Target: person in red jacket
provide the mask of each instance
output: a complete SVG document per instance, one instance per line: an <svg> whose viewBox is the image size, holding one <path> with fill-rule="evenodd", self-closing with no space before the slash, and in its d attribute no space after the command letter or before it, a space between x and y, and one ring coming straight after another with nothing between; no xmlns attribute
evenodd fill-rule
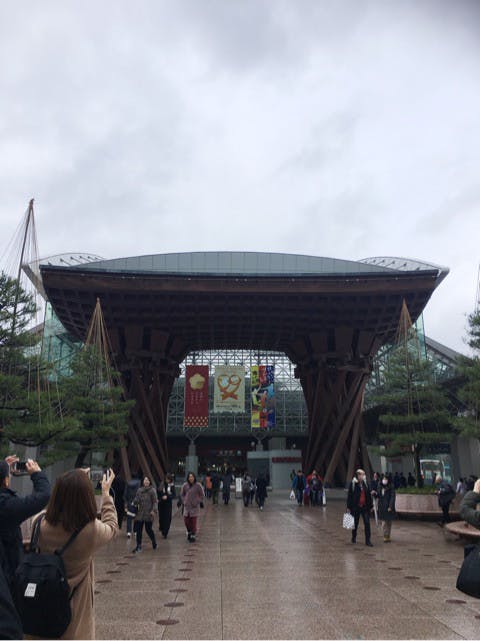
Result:
<svg viewBox="0 0 480 641"><path fill-rule="evenodd" d="M200 483L198 483L194 474L190 472L187 477L187 481L183 485L179 500L179 505L183 505L183 513L185 526L187 530L187 537L189 542L195 542L198 528L197 523L199 512L199 508L205 507L203 502L205 498L204 491Z"/></svg>

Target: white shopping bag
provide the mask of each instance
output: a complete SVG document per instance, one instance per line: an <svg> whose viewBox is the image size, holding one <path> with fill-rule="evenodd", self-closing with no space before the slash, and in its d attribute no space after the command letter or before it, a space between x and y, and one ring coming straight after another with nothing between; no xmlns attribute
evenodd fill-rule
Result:
<svg viewBox="0 0 480 641"><path fill-rule="evenodd" d="M290 493L290 500L295 500L296 496L295 498L295 493L293 489L292 489Z"/></svg>
<svg viewBox="0 0 480 641"><path fill-rule="evenodd" d="M350 530L354 529L354 518L350 513L346 512L343 516L343 528Z"/></svg>

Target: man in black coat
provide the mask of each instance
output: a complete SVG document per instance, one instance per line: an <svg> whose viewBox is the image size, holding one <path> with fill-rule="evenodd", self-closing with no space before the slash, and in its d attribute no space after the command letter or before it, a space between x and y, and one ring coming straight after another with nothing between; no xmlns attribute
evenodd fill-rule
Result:
<svg viewBox="0 0 480 641"><path fill-rule="evenodd" d="M364 470L358 469L355 474L355 476L349 486L347 501L347 510L354 516L354 528L352 531L352 543L356 543L357 532L360 519L362 517L364 524L366 545L372 547L371 539L370 516L370 512L373 507L373 502L371 493L366 482L366 475Z"/></svg>
<svg viewBox="0 0 480 641"><path fill-rule="evenodd" d="M212 477L212 504L214 505L218 505L218 497L220 485L220 479L219 475L215 472L213 472Z"/></svg>
<svg viewBox="0 0 480 641"><path fill-rule="evenodd" d="M21 622L13 603L9 588L2 569L0 567L0 639L23 639L23 632Z"/></svg>
<svg viewBox="0 0 480 641"><path fill-rule="evenodd" d="M7 583L11 585L17 567L23 557L23 544L20 524L40 512L46 505L50 497L50 484L46 476L37 463L29 459L26 464L26 471L30 475L33 485L33 491L31 495L24 497L19 497L10 487L10 466L19 461L17 457L11 456L0 462L0 544L2 553L1 564Z"/></svg>
<svg viewBox="0 0 480 641"><path fill-rule="evenodd" d="M263 509L264 504L267 497L267 484L266 477L261 473L256 480L256 501L260 510L264 510Z"/></svg>
<svg viewBox="0 0 480 641"><path fill-rule="evenodd" d="M438 488L436 492L438 496L439 507L442 509L442 520L440 524L442 526L449 522L450 518L449 513L450 506L452 502L456 495L455 491L450 483L444 481L440 475L438 475L435 482Z"/></svg>

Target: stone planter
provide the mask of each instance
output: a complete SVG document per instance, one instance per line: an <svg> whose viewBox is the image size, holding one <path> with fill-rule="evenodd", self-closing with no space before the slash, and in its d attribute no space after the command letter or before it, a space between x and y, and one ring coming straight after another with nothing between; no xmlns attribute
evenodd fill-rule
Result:
<svg viewBox="0 0 480 641"><path fill-rule="evenodd" d="M396 510L399 515L412 516L416 515L420 517L425 516L436 517L440 517L442 512L438 504L438 499L437 495L417 494L406 494L396 493ZM459 515L459 507L461 500L457 495L450 506L450 516L456 519Z"/></svg>

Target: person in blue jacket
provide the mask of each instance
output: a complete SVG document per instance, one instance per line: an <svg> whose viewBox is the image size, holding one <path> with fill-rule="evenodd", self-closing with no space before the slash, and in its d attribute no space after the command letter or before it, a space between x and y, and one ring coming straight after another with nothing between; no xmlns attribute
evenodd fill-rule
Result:
<svg viewBox="0 0 480 641"><path fill-rule="evenodd" d="M24 521L40 512L47 504L50 497L51 489L46 474L42 472L37 462L30 459L26 462L26 470L30 477L33 484L33 492L29 496L23 497L18 496L10 487L11 473L11 468L19 459L15 456L10 456L0 462L0 538L1 566L6 580L11 588L16 569L23 556L23 543L20 525Z"/></svg>
<svg viewBox="0 0 480 641"><path fill-rule="evenodd" d="M292 489L294 490L296 498L298 505L303 505L304 497L304 492L307 486L306 479L304 475L302 470L298 470L298 471L292 482Z"/></svg>

